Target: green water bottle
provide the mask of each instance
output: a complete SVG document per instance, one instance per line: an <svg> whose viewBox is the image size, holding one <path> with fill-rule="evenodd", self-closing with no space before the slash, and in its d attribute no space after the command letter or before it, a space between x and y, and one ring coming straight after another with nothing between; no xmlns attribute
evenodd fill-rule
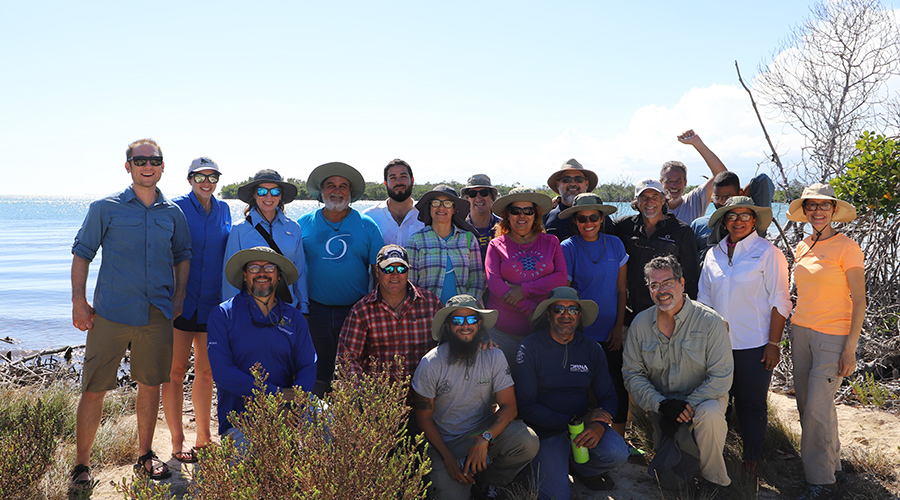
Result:
<svg viewBox="0 0 900 500"><path fill-rule="evenodd" d="M589 457L589 450L584 447L579 447L574 444L575 439L580 433L584 431L584 424L581 418L577 416L573 416L568 423L568 427L572 444L573 455L575 463L580 464L588 463Z"/></svg>

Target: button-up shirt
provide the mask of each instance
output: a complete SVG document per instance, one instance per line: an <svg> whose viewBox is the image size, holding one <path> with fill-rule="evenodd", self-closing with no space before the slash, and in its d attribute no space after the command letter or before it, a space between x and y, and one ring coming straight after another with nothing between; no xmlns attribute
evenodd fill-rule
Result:
<svg viewBox="0 0 900 500"><path fill-rule="evenodd" d="M349 355L349 369L351 373L370 373L372 368L369 356L374 356L377 363L392 363L396 355L404 356L403 372L396 376L412 376L422 357L436 345L431 333L432 320L442 305L437 296L408 283L406 296L396 311L381 297L378 286L353 306L344 322L340 337L337 354L339 360Z"/></svg>
<svg viewBox="0 0 900 500"><path fill-rule="evenodd" d="M715 311L685 296L683 308L675 315L675 328L671 337L666 337L659 329L657 323L657 305L645 310L636 317L628 331L623 357L623 372L626 388L637 404L645 410L657 412L662 401L673 398L687 401L694 408L706 400L719 398L727 395L732 383L734 363L728 333L728 325Z"/></svg>
<svg viewBox="0 0 900 500"><path fill-rule="evenodd" d="M452 227L453 233L447 240L440 237L430 225L411 235L408 248L410 268L409 280L417 286L433 292L437 295L443 290L447 269L447 258L452 262L456 283L456 292L452 295L467 294L472 296L480 301L486 284L484 270L479 243L473 234L454 226Z"/></svg>
<svg viewBox="0 0 900 500"><path fill-rule="evenodd" d="M395 244L406 248L411 235L424 227L424 223L418 219L419 211L414 207L406 214L402 222L398 225L387 205L387 200L384 200L362 212L362 214L369 216L378 226L383 234L384 245Z"/></svg>
<svg viewBox="0 0 900 500"><path fill-rule="evenodd" d="M97 314L107 320L134 326L148 325L150 305L156 306L169 319L173 319L174 266L191 258L191 241L189 228L181 209L169 200L157 189L157 200L148 207L135 194L133 188L129 187L123 191L93 202L76 236L72 249L72 254L91 262L99 249L103 247L101 263L93 299L93 306Z"/></svg>

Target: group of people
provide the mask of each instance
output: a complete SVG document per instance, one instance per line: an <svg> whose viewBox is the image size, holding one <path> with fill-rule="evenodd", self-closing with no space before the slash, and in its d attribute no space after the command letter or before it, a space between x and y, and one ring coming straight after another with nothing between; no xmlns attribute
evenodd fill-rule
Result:
<svg viewBox="0 0 900 500"><path fill-rule="evenodd" d="M338 362L352 375L402 356L396 377L410 377L409 403L415 410L409 432L424 432L432 459L431 488L434 498L490 498L522 472L537 478L541 498L568 498L571 473L590 489L613 489L612 471L632 453L624 440L630 402L651 416L657 453L649 468L660 481L685 482L696 472L713 487L730 485L723 456L729 398L733 399L743 446L744 472L755 476L766 427L766 396L773 367L780 361L782 333L791 314L795 386L803 431L801 448L808 487L802 498L832 498L841 471L833 397L842 377L852 373L865 307L864 263L860 247L832 226L855 218L855 210L826 184L811 185L789 208L788 219L811 224L814 233L797 246L793 272L799 298L792 308L786 256L764 237L771 220L772 181L760 174L744 187L692 130L677 137L697 150L714 176L686 195L687 169L681 162L665 162L659 179L645 178L635 186L632 217L610 218L618 210L595 194L598 176L572 158L547 178L556 200L524 187L500 196L487 174L473 174L460 192L440 184L416 201L411 196L414 179L409 163L395 158L382 171L389 198L361 213L349 205L364 194L364 176L352 166L334 161L312 169L305 187L323 206L294 221L283 212L298 191L275 170L262 170L238 190L246 218L233 224L228 205L213 196L221 171L213 159L197 158L187 168L191 193L169 201L156 187L165 166L159 144L147 138L128 145L125 168L134 181L128 189L93 203L73 244L73 325L88 332L82 394L77 413L77 451L71 486L86 489L91 481L89 458L105 392L115 387L118 363L131 343L131 375L138 385L137 412L140 456L134 470L157 480L169 476L168 466L150 448L161 393L175 460L191 463L212 438L209 426L213 381L217 387L219 434L244 439L228 420L230 411L242 412L255 383L250 369L259 362L269 375L265 389L292 395L296 387L321 397L329 392ZM187 446L182 426L183 378L194 347L193 403L197 418L197 442ZM103 257L92 305L85 296L88 266L102 245ZM579 461L572 460L573 449L588 449ZM703 218L711 200L717 210Z"/></svg>

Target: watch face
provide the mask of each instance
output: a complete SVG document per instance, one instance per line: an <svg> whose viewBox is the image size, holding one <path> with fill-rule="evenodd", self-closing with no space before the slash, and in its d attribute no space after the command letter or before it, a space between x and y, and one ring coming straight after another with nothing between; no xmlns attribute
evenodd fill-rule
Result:
<svg viewBox="0 0 900 500"><path fill-rule="evenodd" d="M492 440L492 435L491 433L486 431L480 435L486 440L489 442Z"/></svg>

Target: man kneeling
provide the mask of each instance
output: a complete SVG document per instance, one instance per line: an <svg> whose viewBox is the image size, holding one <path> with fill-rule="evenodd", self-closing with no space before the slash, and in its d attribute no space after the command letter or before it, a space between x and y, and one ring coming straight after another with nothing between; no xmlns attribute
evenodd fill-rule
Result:
<svg viewBox="0 0 900 500"><path fill-rule="evenodd" d="M431 479L434 497L438 500L468 498L474 484L475 498L499 498L496 487L506 485L530 462L537 452L539 444L536 434L521 421L513 420L517 414L516 400L509 368L504 355L499 349L482 350L479 345L498 318L498 311L479 309L475 298L468 295L458 295L448 300L447 306L437 312L432 323L432 337L441 344L423 357L413 377L412 385L415 392L415 413L417 422L429 442L428 454L432 461ZM492 412L494 399L500 410Z"/></svg>

